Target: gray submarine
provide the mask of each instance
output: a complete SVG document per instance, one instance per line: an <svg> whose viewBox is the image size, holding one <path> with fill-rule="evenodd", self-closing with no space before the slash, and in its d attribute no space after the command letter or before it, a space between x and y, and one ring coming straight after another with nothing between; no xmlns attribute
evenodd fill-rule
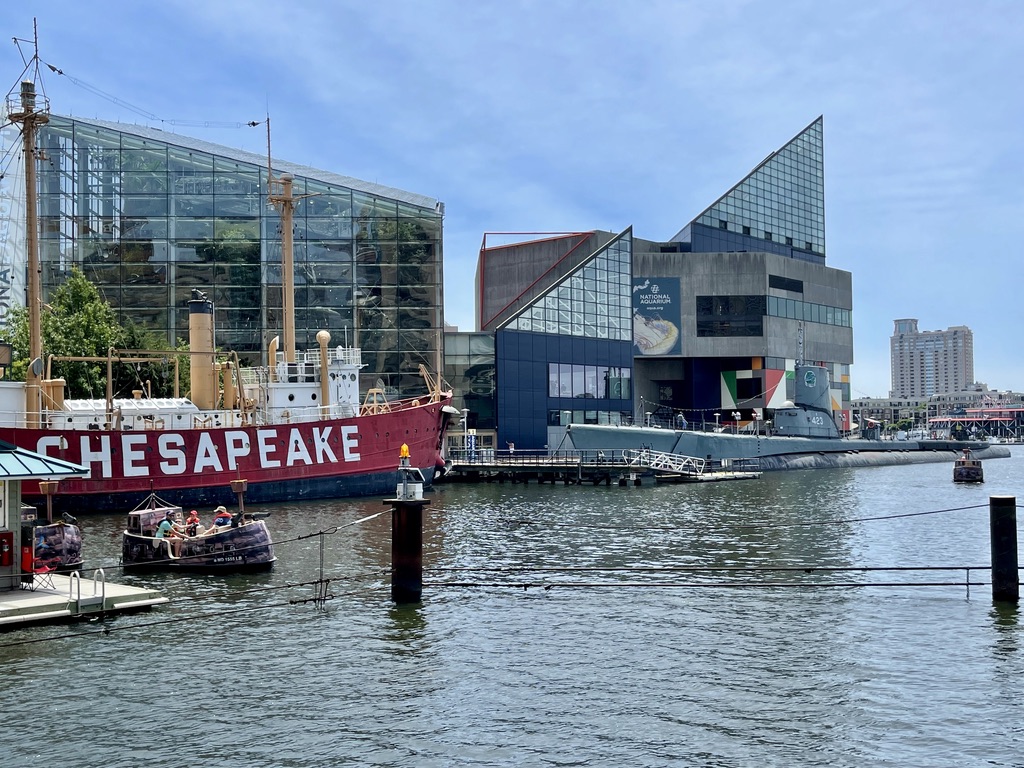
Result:
<svg viewBox="0 0 1024 768"><path fill-rule="evenodd" d="M978 459L1005 458L1011 456L1008 447L975 440L934 439L891 440L876 436L844 437L835 423L831 408L829 371L822 366L798 362L795 371L795 400L775 410L770 430L733 433L725 430L677 429L654 426L575 424L567 426L567 438L576 450L611 452L630 450L648 450L699 458L727 467L733 465L753 466L762 471L893 465L952 461L967 448Z"/></svg>

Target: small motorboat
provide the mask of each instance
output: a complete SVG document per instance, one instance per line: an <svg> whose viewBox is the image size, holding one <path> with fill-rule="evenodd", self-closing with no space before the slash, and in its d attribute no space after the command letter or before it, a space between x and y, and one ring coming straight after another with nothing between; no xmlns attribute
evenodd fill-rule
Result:
<svg viewBox="0 0 1024 768"><path fill-rule="evenodd" d="M953 482L958 483L980 483L984 482L984 474L981 460L974 458L969 448L964 448L961 456L956 458L953 471Z"/></svg>
<svg viewBox="0 0 1024 768"><path fill-rule="evenodd" d="M227 521L222 525L213 524L209 529L187 525L181 507L169 504L152 493L142 504L128 514L127 526L123 533L121 562L125 569L171 570L214 573L234 573L270 570L276 560L271 537L262 516L242 510L217 519ZM169 519L176 533L158 537L158 528L165 519Z"/></svg>

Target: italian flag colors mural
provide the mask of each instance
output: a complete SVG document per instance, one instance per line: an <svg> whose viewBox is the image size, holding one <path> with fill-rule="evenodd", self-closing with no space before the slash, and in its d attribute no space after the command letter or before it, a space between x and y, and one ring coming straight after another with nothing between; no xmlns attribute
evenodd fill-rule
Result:
<svg viewBox="0 0 1024 768"><path fill-rule="evenodd" d="M721 408L766 408L771 409L783 407L790 397L788 393L794 388L786 383L791 382L795 375L795 360L787 360L787 370L765 369L757 369L733 371L722 371L721 376ZM745 379L756 379L760 382L755 388L757 393L754 397L739 398L738 393L738 382ZM839 412L842 408L842 390L833 386L830 390L831 409ZM834 384L836 380L834 376L829 376Z"/></svg>

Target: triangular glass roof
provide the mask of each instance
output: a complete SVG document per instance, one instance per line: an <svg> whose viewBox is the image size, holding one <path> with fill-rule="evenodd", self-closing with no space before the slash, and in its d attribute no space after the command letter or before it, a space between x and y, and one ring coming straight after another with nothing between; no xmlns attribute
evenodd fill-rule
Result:
<svg viewBox="0 0 1024 768"><path fill-rule="evenodd" d="M779 150L773 152L750 173L691 222L756 238L784 244L825 256L823 139L823 117L819 116Z"/></svg>
<svg viewBox="0 0 1024 768"><path fill-rule="evenodd" d="M628 341L632 341L632 228L628 227L547 291L521 310L502 327L507 329L570 336Z"/></svg>

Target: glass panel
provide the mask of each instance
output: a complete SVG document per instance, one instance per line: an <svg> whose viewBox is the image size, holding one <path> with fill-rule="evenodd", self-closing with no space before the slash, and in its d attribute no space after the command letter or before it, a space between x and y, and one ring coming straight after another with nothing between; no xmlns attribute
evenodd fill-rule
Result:
<svg viewBox="0 0 1024 768"><path fill-rule="evenodd" d="M164 307L168 306L169 292L166 287L133 286L129 289L124 289L122 299L124 307Z"/></svg>
<svg viewBox="0 0 1024 768"><path fill-rule="evenodd" d="M214 213L213 195L186 194L172 195L173 205L173 215L180 217L212 217ZM152 212L146 211L147 215Z"/></svg>
<svg viewBox="0 0 1024 768"><path fill-rule="evenodd" d="M162 216L168 215L168 199L166 195L124 195L121 200L122 212L125 217L139 217Z"/></svg>
<svg viewBox="0 0 1024 768"><path fill-rule="evenodd" d="M214 221L212 218L200 219L179 217L173 220L173 237L180 239L212 239L214 234Z"/></svg>
<svg viewBox="0 0 1024 768"><path fill-rule="evenodd" d="M217 194L214 198L214 215L222 217L232 217L236 216L249 217L259 217L261 206L261 199L257 194L241 195Z"/></svg>

